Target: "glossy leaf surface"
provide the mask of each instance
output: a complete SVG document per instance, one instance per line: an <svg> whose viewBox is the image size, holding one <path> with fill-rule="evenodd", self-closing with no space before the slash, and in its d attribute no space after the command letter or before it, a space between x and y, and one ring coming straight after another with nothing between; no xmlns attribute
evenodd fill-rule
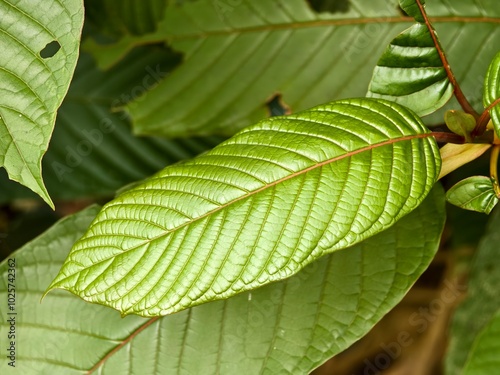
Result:
<svg viewBox="0 0 500 375"><path fill-rule="evenodd" d="M26 0L13 2L2 0L0 4L0 82L0 163L8 172L9 178L26 186L42 197L49 205L54 206L42 180L41 160L48 147L56 116L56 112L68 89L77 62L81 30L84 16L83 0L70 0L62 2L53 0L35 1Z"/></svg>
<svg viewBox="0 0 500 375"><path fill-rule="evenodd" d="M498 295L498 286L500 282L500 265L498 261L500 254L499 244L500 240L500 212L497 208L492 212L486 233L482 239L476 252L469 278L467 293L468 297L455 311L450 331L450 337L445 370L447 375L461 374L477 337L490 321L500 308L500 299Z"/></svg>
<svg viewBox="0 0 500 375"><path fill-rule="evenodd" d="M496 373L500 365L500 358L498 354L500 353L500 313L497 312L488 324L478 336L475 341L464 369L463 375L487 375Z"/></svg>
<svg viewBox="0 0 500 375"><path fill-rule="evenodd" d="M446 195L446 198L448 202L464 209L489 214L498 202L498 198L496 195L492 181L489 177L481 176L473 176L459 182L449 189Z"/></svg>
<svg viewBox="0 0 500 375"><path fill-rule="evenodd" d="M75 245L62 270L49 289L64 288L89 301L110 306L126 314L134 313L146 316L166 315L202 303L231 296L290 276L321 256L357 243L389 227L420 204L435 182L440 168L439 150L434 139L418 118L410 111L396 104L372 99L353 99L330 103L292 116L270 118L244 130L207 153L187 162L169 167L137 187L127 191L105 206L82 239Z"/></svg>
<svg viewBox="0 0 500 375"><path fill-rule="evenodd" d="M441 188L435 188L421 205L389 229L355 246L325 257L291 278L227 300L206 304L167 317L149 320L134 316L122 318L112 309L86 303L77 297L61 291L51 293L40 303L43 290L57 273L75 240L81 236L98 210L92 208L60 222L43 235L12 255L17 264L18 330L22 333L17 344L23 351L18 358L24 375L53 374L78 374L91 371L105 375L136 375L150 374L167 375L176 373L233 375L239 373L305 374L349 346L363 335L400 300L433 258L438 246L444 221L444 196ZM0 297L5 300L7 261L0 264ZM0 359L0 373L19 373L18 368L9 371L3 355ZM0 334L5 337L7 327L3 313L0 317Z"/></svg>
<svg viewBox="0 0 500 375"><path fill-rule="evenodd" d="M496 132L498 134L500 134L500 52L498 52L489 67L486 75L485 80L483 98L483 103L485 108L486 108L495 103L497 103L490 111L491 118Z"/></svg>
<svg viewBox="0 0 500 375"><path fill-rule="evenodd" d="M390 44L379 60L374 70L367 95L371 97L382 98L396 102L414 110L418 115L422 116L432 113L445 104L453 96L453 87L448 77L432 35L424 21L423 13L417 1L413 0L401 1L401 7L419 22L397 36Z"/></svg>

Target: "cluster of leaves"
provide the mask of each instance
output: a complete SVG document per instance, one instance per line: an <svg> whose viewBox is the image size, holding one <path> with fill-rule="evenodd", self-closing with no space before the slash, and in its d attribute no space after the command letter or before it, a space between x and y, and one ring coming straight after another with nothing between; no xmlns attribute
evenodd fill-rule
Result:
<svg viewBox="0 0 500 375"><path fill-rule="evenodd" d="M11 179L19 181L53 205L41 176L41 157L46 153L59 106L51 147L44 158L44 179L53 198L64 199L119 194L102 207L93 206L61 221L0 264L0 294L5 301L13 283L6 276L15 263L19 338L18 366L26 373L125 373L259 373L307 373L358 340L399 301L428 266L438 248L445 219L445 200L466 209L490 213L500 198L497 174L500 126L500 55L491 47L500 15L495 3L431 1L426 12L424 0L372 1L351 0L342 6L321 1L269 0L124 1L120 6L110 0L86 1L86 29L80 42L84 11L82 1L44 2L45 7L33 7L28 1L0 2L0 10L11 16L0 19L4 49L13 52L0 60L3 96L0 102L1 161ZM469 299L456 315L448 363L449 372L486 373L498 363L489 353L498 345L498 303L480 279L495 247L494 214L492 228L478 251ZM472 176L456 184L445 194L436 180L492 148L490 176ZM0 192L3 202L28 195L15 187ZM462 45L470 40L480 47L465 58ZM0 335L6 338L9 327L6 315L1 315ZM268 117L272 104L289 115ZM466 319L479 314L472 336ZM478 314L477 310L482 298L495 300ZM8 356L0 362L2 371L11 367ZM129 134L129 123L136 134L149 136L142 139ZM485 92L477 93L478 75ZM444 117L447 129L436 131Z"/></svg>

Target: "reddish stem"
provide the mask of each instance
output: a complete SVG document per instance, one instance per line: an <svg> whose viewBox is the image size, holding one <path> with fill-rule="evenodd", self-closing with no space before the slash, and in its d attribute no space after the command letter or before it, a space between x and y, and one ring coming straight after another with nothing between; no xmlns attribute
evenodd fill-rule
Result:
<svg viewBox="0 0 500 375"><path fill-rule="evenodd" d="M420 0L415 0L418 6L424 19L426 25L432 38L441 60L444 68L449 79L454 89L454 94L461 106L465 112L471 114L477 120L479 117L479 115L474 109L465 96L460 87L453 73L446 57L440 45L434 30L430 21Z"/></svg>
<svg viewBox="0 0 500 375"><path fill-rule="evenodd" d="M490 104L483 112L477 121L476 126L472 133L473 137L482 135L485 131L488 123L490 120L490 115L489 111L494 107L499 104L500 104L500 98L498 98Z"/></svg>
<svg viewBox="0 0 500 375"><path fill-rule="evenodd" d="M446 132L433 132L431 133L434 138L435 138L437 142L442 143L446 143L463 144L465 143L465 139L464 137L454 133Z"/></svg>

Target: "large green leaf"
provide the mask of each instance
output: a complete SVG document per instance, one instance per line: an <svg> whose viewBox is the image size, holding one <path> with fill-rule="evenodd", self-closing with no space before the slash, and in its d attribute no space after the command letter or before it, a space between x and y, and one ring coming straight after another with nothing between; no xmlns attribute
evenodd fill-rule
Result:
<svg viewBox="0 0 500 375"><path fill-rule="evenodd" d="M125 192L104 207L86 234L74 247L59 275L48 289L64 288L87 300L116 308L125 315L132 313L148 316L165 315L212 300L221 299L291 276L317 258L359 242L389 227L420 204L436 180L440 167L439 150L434 139L418 118L410 110L393 103L371 99L354 99L334 102L292 116L271 118L244 130L207 153L187 162L169 167L137 187Z"/></svg>
<svg viewBox="0 0 500 375"><path fill-rule="evenodd" d="M0 7L0 93L0 165L6 168L10 178L26 186L42 197L50 205L54 207L41 177L41 160L47 148L54 125L57 111L68 89L78 56L81 29L83 24L83 0L73 0L63 1L47 0L34 2L29 0L13 1L0 0Z"/></svg>
<svg viewBox="0 0 500 375"><path fill-rule="evenodd" d="M144 97L128 106L137 132L172 137L192 134L223 133L230 134L267 116L266 102L279 92L283 100L294 112L340 98L364 96L377 61L391 39L414 22L412 18L402 17L396 0L349 1L347 10L318 14L312 11L307 0L243 0L237 4L230 2L231 8L221 18L212 0L199 0L179 6L172 3L166 10L166 17L158 32L138 39L123 38L118 44L87 45L103 65L110 64L138 43L165 42L184 54L183 64ZM463 1L433 0L426 7L437 30L459 83L478 111L482 109L482 83L487 66L497 51L494 41L500 39L500 9L495 1ZM456 109L458 104L453 100L443 110L425 120L430 124L441 124L445 109Z"/></svg>
<svg viewBox="0 0 500 375"><path fill-rule="evenodd" d="M398 302L421 273L427 268L437 249L444 220L443 193L441 187L432 191L427 199L411 213L387 230L349 249L337 252L312 264L299 274L288 279L230 299L207 304L170 316L152 320L131 316L121 319L114 310L83 302L79 298L60 291L52 292L39 304L44 288L57 273L75 240L82 235L98 209L92 208L60 222L46 233L12 255L17 264L17 329L20 334L16 341L18 368L8 370L6 356L0 356L0 373L68 375L91 371L102 374L226 374L306 374L333 355L345 349L371 329L374 324ZM0 299L6 300L6 275L9 264L6 260L0 266ZM0 338L6 335L6 315L0 314Z"/></svg>
<svg viewBox="0 0 500 375"><path fill-rule="evenodd" d="M497 134L500 134L500 52L498 52L495 57L492 61L488 69L485 79L483 98L483 102L485 109L491 105L495 105L490 111L490 113L495 130Z"/></svg>
<svg viewBox="0 0 500 375"><path fill-rule="evenodd" d="M475 341L464 369L462 375L488 375L496 373L498 371L500 364L500 314L498 311L488 324L478 336Z"/></svg>
<svg viewBox="0 0 500 375"><path fill-rule="evenodd" d="M461 373L471 350L474 341L479 333L483 330L494 315L500 308L500 299L498 295L498 286L500 282L500 265L498 261L500 250L499 246L500 240L500 209L495 209L491 215L487 231L481 242L477 251L471 272L468 291L468 297L455 312L451 328L450 341L446 362L446 374L453 375Z"/></svg>
<svg viewBox="0 0 500 375"><path fill-rule="evenodd" d="M113 111L113 107L123 103L154 84L178 62L177 57L164 48L145 47L135 49L130 55L106 73L97 69L88 53L81 54L70 89L58 113L56 125L50 146L43 160L43 176L48 190L55 201L62 200L113 196L116 190L133 181L142 180L168 165L183 159L192 157L213 147L222 141L222 138L210 137L175 140L147 137L136 137L132 134L130 125L124 113ZM3 174L0 178L0 202L7 202L17 198L25 198L34 196L30 191L8 180Z"/></svg>

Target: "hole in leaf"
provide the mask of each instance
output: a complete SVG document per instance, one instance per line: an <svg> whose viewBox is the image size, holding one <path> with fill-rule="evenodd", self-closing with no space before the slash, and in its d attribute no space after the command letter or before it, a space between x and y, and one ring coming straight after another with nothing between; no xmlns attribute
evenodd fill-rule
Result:
<svg viewBox="0 0 500 375"><path fill-rule="evenodd" d="M342 13L345 13L349 11L350 7L350 0L308 0L313 10L317 12Z"/></svg>
<svg viewBox="0 0 500 375"><path fill-rule="evenodd" d="M270 117L277 116L279 116L292 113L291 112L290 107L283 102L281 94L276 94L270 99L266 102L266 106L268 110L269 114Z"/></svg>
<svg viewBox="0 0 500 375"><path fill-rule="evenodd" d="M59 43L55 40L46 45L40 52L40 56L45 59L53 57L59 50L61 47Z"/></svg>

